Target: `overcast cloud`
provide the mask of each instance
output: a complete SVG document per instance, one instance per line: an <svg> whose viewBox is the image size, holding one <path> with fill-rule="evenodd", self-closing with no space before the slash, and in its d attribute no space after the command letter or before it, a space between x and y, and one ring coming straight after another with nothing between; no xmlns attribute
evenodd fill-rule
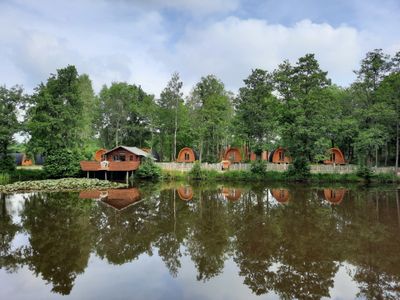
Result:
<svg viewBox="0 0 400 300"><path fill-rule="evenodd" d="M217 75L234 93L242 84L242 80L256 67L272 70L285 59L295 62L297 58L307 53L315 53L323 69L328 72L334 83L345 86L355 78L353 72L367 51L382 47L386 53L392 54L400 50L400 2L395 0L314 1L276 0L259 1L219 0L178 0L166 1L160 0L140 1L118 0L65 0L2 0L0 4L0 60L2 64L0 75L0 84L12 85L21 83L29 92L58 68L71 64L76 65L79 72L89 74L97 91L104 85L116 81L124 81L139 84L148 92L158 95L167 82L172 72L177 71L181 74L187 92L200 77L211 73Z"/></svg>

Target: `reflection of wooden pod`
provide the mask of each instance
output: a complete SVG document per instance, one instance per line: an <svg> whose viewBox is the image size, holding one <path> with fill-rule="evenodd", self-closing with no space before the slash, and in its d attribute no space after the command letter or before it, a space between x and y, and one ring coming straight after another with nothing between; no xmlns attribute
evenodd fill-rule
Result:
<svg viewBox="0 0 400 300"><path fill-rule="evenodd" d="M99 190L89 190L87 191L81 191L79 195L79 198L84 199L99 199L100 197L101 191Z"/></svg>
<svg viewBox="0 0 400 300"><path fill-rule="evenodd" d="M228 160L232 162L233 163L238 163L242 161L242 156L241 152L238 148L230 147L225 152L223 156L223 160Z"/></svg>
<svg viewBox="0 0 400 300"><path fill-rule="evenodd" d="M328 150L330 155L330 159L326 160L324 160L324 164L346 164L346 162L343 154L340 149L336 148L332 148Z"/></svg>
<svg viewBox="0 0 400 300"><path fill-rule="evenodd" d="M140 194L138 188L130 188L128 189L110 189L105 191L95 190L84 191L80 192L79 197L83 199L93 199L100 200L106 204L118 210L122 210L122 209L126 208L136 202L140 199Z"/></svg>
<svg viewBox="0 0 400 300"><path fill-rule="evenodd" d="M190 163L195 161L196 160L196 156L194 151L192 148L184 147L179 152L178 156L176 160L178 162L185 162Z"/></svg>
<svg viewBox="0 0 400 300"><path fill-rule="evenodd" d="M242 190L240 189L232 188L228 188L224 187L223 189L222 187L222 193L227 200L230 201L236 201L240 199L242 192Z"/></svg>
<svg viewBox="0 0 400 300"><path fill-rule="evenodd" d="M282 203L288 203L290 199L289 194L289 190L287 189L272 189L271 193L274 198L279 202Z"/></svg>
<svg viewBox="0 0 400 300"><path fill-rule="evenodd" d="M332 204L336 204L336 205L340 204L343 200L344 197L347 190L345 189L324 189L324 196L326 200Z"/></svg>
<svg viewBox="0 0 400 300"><path fill-rule="evenodd" d="M289 163L291 162L291 158L285 155L286 150L280 147L279 148L271 152L270 156L269 161L273 163L279 163L277 164L284 163Z"/></svg>
<svg viewBox="0 0 400 300"><path fill-rule="evenodd" d="M104 156L103 155L108 151L105 149L100 149L96 151L94 155L94 157L95 161L100 162L104 160Z"/></svg>
<svg viewBox="0 0 400 300"><path fill-rule="evenodd" d="M177 189L178 195L181 200L186 201L192 200L193 196L193 190L191 186L182 186Z"/></svg>

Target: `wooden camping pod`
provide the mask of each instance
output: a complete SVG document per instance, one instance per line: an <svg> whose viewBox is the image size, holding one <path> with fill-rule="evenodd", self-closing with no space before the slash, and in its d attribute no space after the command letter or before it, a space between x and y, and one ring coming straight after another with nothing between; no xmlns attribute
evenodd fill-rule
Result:
<svg viewBox="0 0 400 300"><path fill-rule="evenodd" d="M332 148L328 150L330 154L330 158L328 160L324 160L324 164L340 164L338 165L346 164L346 162L343 154L339 148Z"/></svg>
<svg viewBox="0 0 400 300"><path fill-rule="evenodd" d="M179 162L191 163L195 161L196 159L196 155L193 149L188 147L185 147L180 150L177 158L176 161Z"/></svg>
<svg viewBox="0 0 400 300"><path fill-rule="evenodd" d="M263 160L267 161L269 156L269 155L268 151L263 151L261 154L261 160ZM254 152L250 152L249 157L250 161L254 161L257 160L257 156Z"/></svg>
<svg viewBox="0 0 400 300"><path fill-rule="evenodd" d="M108 150L102 148L98 150L97 150L94 155L94 160L98 162L100 162L104 160L104 155L107 151Z"/></svg>
<svg viewBox="0 0 400 300"><path fill-rule="evenodd" d="M223 156L223 160L228 160L232 162L233 163L238 163L242 161L243 159L241 152L239 149L239 148L234 147L231 147L227 148Z"/></svg>
<svg viewBox="0 0 400 300"><path fill-rule="evenodd" d="M291 158L285 154L286 150L284 148L280 147L275 150L271 152L269 159L270 162L275 163L279 163L277 164L284 163L289 163L291 162Z"/></svg>

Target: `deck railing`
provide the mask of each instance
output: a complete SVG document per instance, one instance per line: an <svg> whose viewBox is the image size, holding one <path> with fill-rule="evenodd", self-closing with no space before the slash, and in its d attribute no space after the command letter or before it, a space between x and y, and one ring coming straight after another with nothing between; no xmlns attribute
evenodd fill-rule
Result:
<svg viewBox="0 0 400 300"><path fill-rule="evenodd" d="M141 162L137 161L118 161L106 162L86 161L81 161L80 164L82 170L85 171L132 171L137 170Z"/></svg>

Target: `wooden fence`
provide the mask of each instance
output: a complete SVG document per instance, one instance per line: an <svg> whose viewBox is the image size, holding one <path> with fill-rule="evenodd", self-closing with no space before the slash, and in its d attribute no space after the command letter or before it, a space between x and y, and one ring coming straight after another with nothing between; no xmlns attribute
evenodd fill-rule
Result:
<svg viewBox="0 0 400 300"><path fill-rule="evenodd" d="M334 173L343 174L354 173L357 169L357 165L325 165L321 164L319 165L311 165L311 173ZM177 171L186 172L190 171L194 164L192 163L161 162L163 163L157 163L162 169L167 170L173 170ZM267 163L266 165L267 171L272 171L283 172L287 170L289 166L288 164L279 164ZM201 166L203 169L210 170L222 171L222 167L220 163L202 163ZM232 164L229 168L229 170L250 170L250 164L246 163L239 163L237 164ZM394 173L394 167L380 167L376 168L372 168L375 173Z"/></svg>

